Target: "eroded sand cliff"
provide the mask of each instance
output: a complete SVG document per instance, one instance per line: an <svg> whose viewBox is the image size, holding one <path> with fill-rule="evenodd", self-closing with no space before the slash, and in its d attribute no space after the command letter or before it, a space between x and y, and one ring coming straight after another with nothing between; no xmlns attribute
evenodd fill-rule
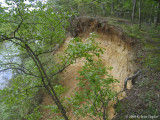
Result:
<svg viewBox="0 0 160 120"><path fill-rule="evenodd" d="M72 37L77 36L81 37L84 40L88 38L90 33L94 32L95 33L100 36L95 41L99 42L101 47L105 48L104 52L101 56L102 61L103 59L103 63L106 67L110 66L114 68L109 72L114 78L118 79L121 83L114 84L112 85L112 89L119 92L123 89L124 85L124 81L128 76L133 75L135 71L137 68L137 64L134 62L135 56L134 48L135 44L135 40L132 39L126 36L125 35L121 30L113 26L108 24L107 21L101 20L91 19L87 19L81 18L78 22L73 25L72 33L68 35L68 36L64 42L64 43L59 49L56 54L62 53L67 47L67 45ZM78 72L81 68L83 64L84 59L80 59L82 60L79 60L74 64L68 67L65 71L60 74L60 83L69 89L67 91L63 96L64 98L64 96L69 97L72 93L72 91L76 90L78 81L75 80L78 75L77 71ZM110 120L114 116L115 112L114 107L113 109L114 102L111 102L108 107L107 109ZM71 118L71 120L76 120L75 116L70 112L68 112L68 113ZM121 99L126 96L124 92L123 93L119 95L119 99ZM127 87L127 88L131 88L132 86L131 82L129 80ZM88 118L82 118L79 120L91 120ZM46 102L45 101L46 97L45 99L44 97L43 103L47 104L51 104Z"/></svg>

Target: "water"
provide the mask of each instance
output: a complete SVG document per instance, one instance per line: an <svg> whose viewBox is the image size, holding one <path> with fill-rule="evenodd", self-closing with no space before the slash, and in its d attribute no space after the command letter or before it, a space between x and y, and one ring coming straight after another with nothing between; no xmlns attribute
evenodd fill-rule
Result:
<svg viewBox="0 0 160 120"><path fill-rule="evenodd" d="M11 57L17 54L17 50L15 48L14 49L12 44L8 42L9 43L5 43L1 46L0 51L1 49L0 54L0 89L2 89L7 86L9 81L12 77L12 70L10 69L6 70L2 64L7 63L12 63L16 61L17 61L17 57ZM10 65L7 65L7 69L8 67Z"/></svg>
<svg viewBox="0 0 160 120"><path fill-rule="evenodd" d="M10 70L0 73L0 89L2 89L7 86L7 85L9 81L12 77L12 70Z"/></svg>

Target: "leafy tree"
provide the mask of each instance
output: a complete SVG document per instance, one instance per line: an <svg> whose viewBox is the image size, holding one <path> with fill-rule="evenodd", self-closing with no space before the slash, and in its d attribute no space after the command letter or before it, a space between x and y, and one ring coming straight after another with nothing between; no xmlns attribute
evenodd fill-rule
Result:
<svg viewBox="0 0 160 120"><path fill-rule="evenodd" d="M30 108L35 95L41 87L46 89L46 90L51 96L57 107L59 113L60 111L65 120L69 120L67 114L63 104L59 97L56 90L56 85L54 79L58 73L62 72L65 68L72 64L79 58L85 57L89 62L93 62L92 56L98 56L103 51L98 48L98 44L93 39L94 33L87 43L83 43L80 38L75 38L69 45L67 50L64 52L66 53L58 64L54 64L54 62L51 57L48 57L48 53L54 53L55 48L58 44L59 47L63 42L64 37L65 39L65 29L68 25L67 20L70 16L69 12L65 12L59 11L55 11L54 4L38 2L30 5L24 3L24 1L15 1L9 0L7 2L9 6L6 13L1 15L0 42L4 44L9 44L8 51L10 54L11 50L13 54L4 56L8 61L1 61L1 71L5 71L11 69L15 76L11 79L10 87L5 89L1 91L1 95L3 98L4 104L9 108L14 106L17 108L13 108L9 111L11 112L17 109L17 111L23 111L16 114L22 118L32 119L34 114L27 115L31 111L35 113L37 120L40 116L39 112L35 112L38 110L37 103L36 104L32 111ZM14 116L9 115L9 119ZM51 66L50 61L52 64Z"/></svg>
<svg viewBox="0 0 160 120"><path fill-rule="evenodd" d="M76 91L75 94L75 95L72 99L73 109L74 113L79 116L80 115L84 117L87 116L91 117L93 119L97 119L97 116L100 120L102 116L103 120L104 120L108 119L106 111L109 101L114 100L116 97L116 92L113 92L110 85L113 83L117 82L117 80L113 79L113 76L109 75L106 69L110 70L112 68L107 68L103 67L102 61L96 61L98 62L88 63L90 62L85 62L85 67L84 65L82 71L79 72L81 77L76 79L80 80L79 84L77 85L80 87L80 91ZM105 79L104 76L107 76Z"/></svg>
<svg viewBox="0 0 160 120"><path fill-rule="evenodd" d="M79 85L79 90L75 91L74 96L73 94L72 98L68 98L70 102L69 102L73 108L73 113L77 115L77 117L83 117L88 116L94 119L98 119L97 118L101 119L101 117L105 120L107 119L107 115L106 110L109 101L114 100L116 97L116 92L112 91L110 85L113 83L118 82L118 80L114 79L113 76L109 75L107 71L112 69L111 67L105 68L107 67L104 67L102 62L100 58L99 58L101 53L103 53L103 48L102 50L99 46L97 42L96 44L94 37L95 39L96 35L93 32L89 38L90 39L84 40L87 42L81 42L83 41L79 38L72 39L68 47L67 52L70 51L72 52L69 52L74 59L77 57L82 57L86 59L85 64L82 68L82 69L79 73L81 77L78 77L77 80L79 80L78 87ZM100 59L96 61L95 61L93 57L97 57ZM92 52L87 52L87 51L91 51Z"/></svg>
<svg viewBox="0 0 160 120"><path fill-rule="evenodd" d="M143 1L139 0L135 1L137 0L130 1L132 0L71 0L73 1L67 0L56 0L54 1L57 6L61 6L67 11L72 11L76 12L80 15L88 15L93 16L97 15L102 16L107 16L105 17L111 16L119 18L122 18L130 20L131 20L132 24L134 19L135 22L133 23L137 23L140 21L138 21L140 17L139 14L140 13L138 9L140 2L141 4L141 20L144 24L144 22L149 23L155 23L156 27L158 25L160 17L159 19L159 1L157 0L147 0ZM49 0L52 1L54 0Z"/></svg>
<svg viewBox="0 0 160 120"><path fill-rule="evenodd" d="M15 72L16 70L16 74L11 83L11 87L3 90L2 94L9 97L4 97L4 101L11 106L14 105L16 106L20 101L22 104L24 99L26 103L28 99L30 100L29 96L33 97L34 93L41 87L44 87L51 96L53 100L56 104L61 112L63 116L66 120L68 119L66 112L61 102L54 89L53 80L56 75L60 72L64 70L68 65L65 60L62 64L50 66L48 62L53 62L51 58L48 57L44 54L50 53L54 51L54 46L62 44L63 40L65 37L65 29L67 25L68 27L67 19L70 15L68 13L62 14L55 12L49 4L45 4L39 1L35 4L31 5L25 4L24 1L7 1L9 7L7 10L9 11L1 15L0 42L5 44L5 42L9 43L9 46L12 46L12 51L17 54L6 56L7 61L1 61L1 65L2 69L0 71L5 71L11 69ZM24 59L21 61L10 60L16 58L22 58ZM10 96L10 92L12 92L12 97Z"/></svg>

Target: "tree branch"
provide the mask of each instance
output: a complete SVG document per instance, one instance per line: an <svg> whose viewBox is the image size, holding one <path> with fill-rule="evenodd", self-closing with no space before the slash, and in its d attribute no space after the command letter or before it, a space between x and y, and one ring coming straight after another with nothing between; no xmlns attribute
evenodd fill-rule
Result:
<svg viewBox="0 0 160 120"><path fill-rule="evenodd" d="M13 67L8 67L10 68L1 69L0 72L3 72L9 70L14 70L12 69L17 70L19 70L25 74L28 75L40 78L40 77L30 72L30 73L27 72L21 68Z"/></svg>
<svg viewBox="0 0 160 120"><path fill-rule="evenodd" d="M72 64L65 65L67 64L65 64L62 69L59 70L53 74L52 74L51 78L54 78L52 77L60 73L66 68Z"/></svg>
<svg viewBox="0 0 160 120"><path fill-rule="evenodd" d="M26 95L28 95L28 90L36 88L44 87L42 84L41 86L39 85L36 86L25 89L26 90L21 92L21 93L26 92Z"/></svg>
<svg viewBox="0 0 160 120"><path fill-rule="evenodd" d="M141 72L142 71L138 71L137 73L132 76L126 78L124 84L124 89L126 89L128 80L132 80L136 78Z"/></svg>
<svg viewBox="0 0 160 120"><path fill-rule="evenodd" d="M137 73L132 76L126 78L124 84L124 89L117 93L116 95L117 95L127 90L127 84L128 80L132 80L136 78L141 72L141 71L140 69Z"/></svg>
<svg viewBox="0 0 160 120"><path fill-rule="evenodd" d="M21 21L18 26L15 30L13 34L14 34L14 38L16 33L16 31L17 33L20 28L23 22L24 21L19 8L17 4L18 11L21 18Z"/></svg>

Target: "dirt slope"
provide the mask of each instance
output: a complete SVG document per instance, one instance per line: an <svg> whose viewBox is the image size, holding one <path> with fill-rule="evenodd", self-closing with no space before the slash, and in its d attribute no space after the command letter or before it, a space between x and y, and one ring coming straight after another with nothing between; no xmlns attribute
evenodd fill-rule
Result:
<svg viewBox="0 0 160 120"><path fill-rule="evenodd" d="M73 23L72 30L74 30L70 33L73 35L68 35L68 36L64 43L57 52L57 54L58 54L64 51L67 46L67 44L73 36L78 36L82 38L82 39L86 39L89 37L89 33L94 32L100 36L95 41L99 42L101 47L105 48L104 54L101 57L105 66L110 66L114 68L109 72L112 76L120 81L120 83L112 85L113 90L117 91L121 91L123 89L124 83L125 78L131 75L133 75L137 68L137 64L134 62L135 58L134 45L135 47L135 40L132 39L125 36L121 30L114 27L114 26L107 24L107 21L103 20L89 19L80 18L78 23L74 22ZM68 90L63 96L70 97L72 91L76 89L76 84L79 82L75 80L78 75L77 70L78 72L81 68L83 64L83 60L78 60L75 64L68 67L65 71L60 74L60 83L69 89ZM115 112L113 107L113 103L109 103L111 104L108 107L108 114L110 119L114 117ZM47 103L48 99L44 98L43 103L41 104L45 105L46 104L50 104L49 102ZM72 116L70 120L76 120L75 116L74 116L69 111L69 115ZM122 99L125 95L125 93L122 93L119 97L119 99ZM127 87L130 88L132 87L131 83L129 82ZM89 118L82 118L79 120L89 120Z"/></svg>

